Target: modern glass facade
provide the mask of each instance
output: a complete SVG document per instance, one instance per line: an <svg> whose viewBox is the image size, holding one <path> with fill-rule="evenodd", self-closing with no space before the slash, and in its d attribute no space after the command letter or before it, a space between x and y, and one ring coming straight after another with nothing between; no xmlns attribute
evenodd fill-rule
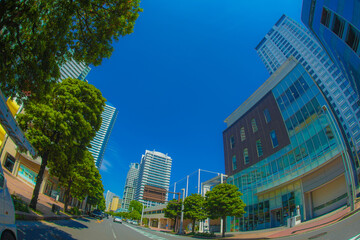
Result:
<svg viewBox="0 0 360 240"><path fill-rule="evenodd" d="M61 66L60 69L60 81L69 77L74 78L81 80L85 80L86 76L87 76L91 69L89 66L83 63L80 63L72 59L73 60L68 61Z"/></svg>
<svg viewBox="0 0 360 240"><path fill-rule="evenodd" d="M359 96L360 92L360 25L360 5L358 1L354 0L304 0L302 10L302 21L319 41L329 54L338 67L348 79Z"/></svg>
<svg viewBox="0 0 360 240"><path fill-rule="evenodd" d="M274 72L291 56L295 57L305 68L316 82L330 103L343 127L342 127L351 146L355 145L357 150L360 150L360 116L359 99L349 82L331 60L320 44L306 28L285 15L284 14L266 35L256 48L257 53L265 65L270 74ZM358 161L355 161L356 166L359 166Z"/></svg>
<svg viewBox="0 0 360 240"><path fill-rule="evenodd" d="M171 173L172 159L166 154L160 153L162 152L150 151L146 150L145 155L142 155L139 172L139 178L135 195L135 200L139 201L147 206L154 206L162 203L151 201L145 200L143 199L145 187L147 185L159 188L164 189L168 192L169 186Z"/></svg>
<svg viewBox="0 0 360 240"><path fill-rule="evenodd" d="M135 194L135 190L136 190L139 177L139 164L137 163L131 163L130 168L128 172L124 188L123 199L122 204L122 208L127 210L129 209L129 205L132 200L134 200Z"/></svg>
<svg viewBox="0 0 360 240"><path fill-rule="evenodd" d="M101 115L102 119L102 123L100 128L93 140L90 142L91 146L92 147L88 149L92 154L94 158L95 164L98 169L100 169L102 163L106 148L108 142L114 125L117 117L118 111L118 110L109 103L106 103L103 113Z"/></svg>
<svg viewBox="0 0 360 240"><path fill-rule="evenodd" d="M255 230L286 225L287 218L297 214L296 210L298 205L302 221L315 217L346 203L347 194L346 185L343 181L344 177L344 169L338 171L331 165L336 163L341 167L343 161L341 155L344 150L343 140L339 134L339 129L335 122L325 99L312 78L301 64L294 64L295 60L290 58L279 71L287 71L286 77L271 77L262 86L272 87L268 89L276 100L277 105L281 112L282 120L285 124L290 143L273 154L242 170L228 177L227 182L236 185L243 194L242 198L246 205L246 214L242 218L228 217L227 226L227 231L240 231ZM325 197L315 197L319 188L324 190L327 183L335 179L339 179L334 191ZM330 168L327 181L322 182L316 179L322 176L320 170ZM275 143L274 134L268 137ZM238 115L237 118L246 117L246 112L242 115ZM227 128L235 127L234 123ZM264 128L260 124L259 129ZM254 101L253 106L258 104ZM313 205L308 203L313 201ZM261 97L258 96L261 103Z"/></svg>

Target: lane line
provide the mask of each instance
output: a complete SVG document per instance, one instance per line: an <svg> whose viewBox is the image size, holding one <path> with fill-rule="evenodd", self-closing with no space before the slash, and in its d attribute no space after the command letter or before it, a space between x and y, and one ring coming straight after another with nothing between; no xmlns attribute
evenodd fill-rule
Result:
<svg viewBox="0 0 360 240"><path fill-rule="evenodd" d="M355 240L360 239L360 234L357 235L349 239L350 240Z"/></svg>
<svg viewBox="0 0 360 240"><path fill-rule="evenodd" d="M139 233L151 239L156 240L169 240L166 238L160 237L160 236L149 233L139 229L126 224L124 225L129 228L130 228Z"/></svg>
<svg viewBox="0 0 360 240"><path fill-rule="evenodd" d="M117 238L113 229L112 227L112 232L115 240L116 238L117 240Z"/></svg>

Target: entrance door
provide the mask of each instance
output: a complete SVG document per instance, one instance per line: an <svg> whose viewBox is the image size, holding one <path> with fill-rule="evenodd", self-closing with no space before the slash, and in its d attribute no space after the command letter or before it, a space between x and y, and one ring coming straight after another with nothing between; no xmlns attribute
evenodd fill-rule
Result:
<svg viewBox="0 0 360 240"><path fill-rule="evenodd" d="M271 211L271 227L277 227L281 226L282 222L282 209L276 209Z"/></svg>

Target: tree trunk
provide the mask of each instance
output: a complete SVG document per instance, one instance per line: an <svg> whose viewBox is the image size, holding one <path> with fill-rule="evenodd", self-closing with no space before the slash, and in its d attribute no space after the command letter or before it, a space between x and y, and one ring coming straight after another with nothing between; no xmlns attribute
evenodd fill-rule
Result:
<svg viewBox="0 0 360 240"><path fill-rule="evenodd" d="M47 164L49 153L45 153L42 157L42 159L39 172L37 176L36 181L35 188L34 188L32 196L29 207L32 209L36 210L37 203L39 195L41 184L42 184L45 171Z"/></svg>
<svg viewBox="0 0 360 240"><path fill-rule="evenodd" d="M192 233L196 232L195 231L195 219L193 219Z"/></svg>
<svg viewBox="0 0 360 240"><path fill-rule="evenodd" d="M221 218L223 219L223 226L222 237L225 237L225 233L226 229L225 230L226 224L226 216Z"/></svg>
<svg viewBox="0 0 360 240"><path fill-rule="evenodd" d="M174 220L174 225L173 229L174 227L174 232L178 232L176 231L177 229L177 224L176 226L177 222L177 216Z"/></svg>
<svg viewBox="0 0 360 240"><path fill-rule="evenodd" d="M73 180L69 180L67 189L65 191L65 195L64 208L64 212L67 212L68 210L69 201L70 197L70 192L72 181Z"/></svg>

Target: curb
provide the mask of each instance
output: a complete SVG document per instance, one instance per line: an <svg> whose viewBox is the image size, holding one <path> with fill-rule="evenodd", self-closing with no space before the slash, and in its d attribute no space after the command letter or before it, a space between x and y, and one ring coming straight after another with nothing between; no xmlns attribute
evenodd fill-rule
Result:
<svg viewBox="0 0 360 240"><path fill-rule="evenodd" d="M39 221L43 220L47 221L48 220L66 220L75 219L87 216L88 215L74 216L63 215L55 216L48 216L36 215L29 213L20 212L16 212L16 220L29 221Z"/></svg>

